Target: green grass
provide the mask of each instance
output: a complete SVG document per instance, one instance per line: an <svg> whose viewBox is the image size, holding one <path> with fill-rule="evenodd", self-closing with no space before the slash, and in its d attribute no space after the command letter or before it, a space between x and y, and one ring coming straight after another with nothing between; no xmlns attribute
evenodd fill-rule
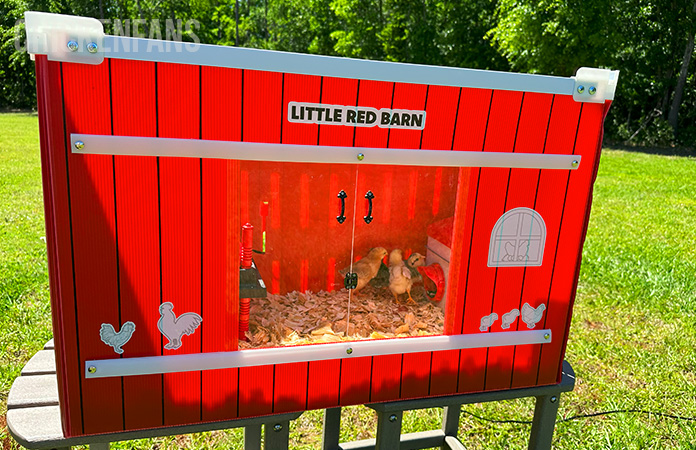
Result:
<svg viewBox="0 0 696 450"><path fill-rule="evenodd" d="M575 391L563 396L559 412L561 418L600 411L637 409L696 418L696 177L696 160L607 150L602 157L588 233L567 355L578 377ZM25 114L0 114L0 414L4 414L10 385L30 356L51 336L38 142L37 117ZM649 414L622 413L557 423L554 449L589 449L696 448L696 421L671 419ZM491 419L531 419L534 406L531 398L515 401L465 406L459 434L467 448L525 448L530 426L523 424L501 424L475 418L469 414ZM242 448L241 429L195 435L119 443L113 448ZM374 412L362 406L344 409L342 440L373 438L376 420ZM321 412L307 412L291 425L292 448L309 449L320 446ZM404 418L404 433L440 427L439 409L407 413ZM0 439L9 439L6 432L0 419Z"/></svg>

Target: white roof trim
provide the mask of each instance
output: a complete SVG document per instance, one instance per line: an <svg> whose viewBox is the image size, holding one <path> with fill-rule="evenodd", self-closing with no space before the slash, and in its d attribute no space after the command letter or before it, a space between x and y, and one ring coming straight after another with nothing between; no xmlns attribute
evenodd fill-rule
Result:
<svg viewBox="0 0 696 450"><path fill-rule="evenodd" d="M377 61L244 48L145 39L116 36L104 36L105 57L134 60L198 65L321 76L393 82L503 90L569 95L573 92L574 82L572 78L459 68Z"/></svg>
<svg viewBox="0 0 696 450"><path fill-rule="evenodd" d="M613 99L619 72L600 69L581 68L575 77L562 77L436 66L377 61L201 44L104 35L101 23L92 18L35 12L25 12L28 50L30 54L46 54L50 60L91 64L100 64L104 57L131 60L184 64L344 78L381 81L540 93L566 95L573 95L576 101L601 103Z"/></svg>

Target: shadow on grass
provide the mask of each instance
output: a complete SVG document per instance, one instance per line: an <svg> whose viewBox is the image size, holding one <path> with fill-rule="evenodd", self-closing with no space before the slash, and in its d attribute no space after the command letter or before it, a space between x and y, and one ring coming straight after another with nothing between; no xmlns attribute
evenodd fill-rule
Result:
<svg viewBox="0 0 696 450"><path fill-rule="evenodd" d="M667 156L692 157L696 157L696 148L682 147L663 147L641 146L634 146L612 141L607 139L606 138L602 147L606 148L631 152Z"/></svg>

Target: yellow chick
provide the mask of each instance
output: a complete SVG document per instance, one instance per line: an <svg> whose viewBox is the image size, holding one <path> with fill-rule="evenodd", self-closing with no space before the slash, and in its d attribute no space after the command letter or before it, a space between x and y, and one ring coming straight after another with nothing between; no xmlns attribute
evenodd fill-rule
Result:
<svg viewBox="0 0 696 450"><path fill-rule="evenodd" d="M426 258L420 253L414 252L408 257L406 261L406 265L410 270L412 279L414 283L422 282L422 277L417 269L417 267L425 266L426 262Z"/></svg>
<svg viewBox="0 0 696 450"><path fill-rule="evenodd" d="M413 284L413 282L410 269L406 265L403 260L403 252L399 249L394 249L389 256L389 288L398 304L399 300L398 295L402 294L406 292L410 303L416 303L411 296L410 292Z"/></svg>
<svg viewBox="0 0 696 450"><path fill-rule="evenodd" d="M358 279L357 286L354 291L357 292L370 282L378 273L382 260L388 253L386 249L382 247L377 247L371 249L366 256L353 264L352 272L357 274ZM350 271L350 267L348 267L338 272L344 277Z"/></svg>

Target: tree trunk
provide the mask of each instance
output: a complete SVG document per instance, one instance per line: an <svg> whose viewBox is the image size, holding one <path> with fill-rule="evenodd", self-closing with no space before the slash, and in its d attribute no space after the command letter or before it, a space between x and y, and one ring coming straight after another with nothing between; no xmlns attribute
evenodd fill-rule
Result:
<svg viewBox="0 0 696 450"><path fill-rule="evenodd" d="M678 111L681 103L686 81L691 58L694 51L694 34L693 29L689 34L688 42L685 51L684 56L679 74L679 78L675 89L675 93L669 113L668 120L674 131L676 132L678 120ZM696 14L696 0L695 0L692 13Z"/></svg>

